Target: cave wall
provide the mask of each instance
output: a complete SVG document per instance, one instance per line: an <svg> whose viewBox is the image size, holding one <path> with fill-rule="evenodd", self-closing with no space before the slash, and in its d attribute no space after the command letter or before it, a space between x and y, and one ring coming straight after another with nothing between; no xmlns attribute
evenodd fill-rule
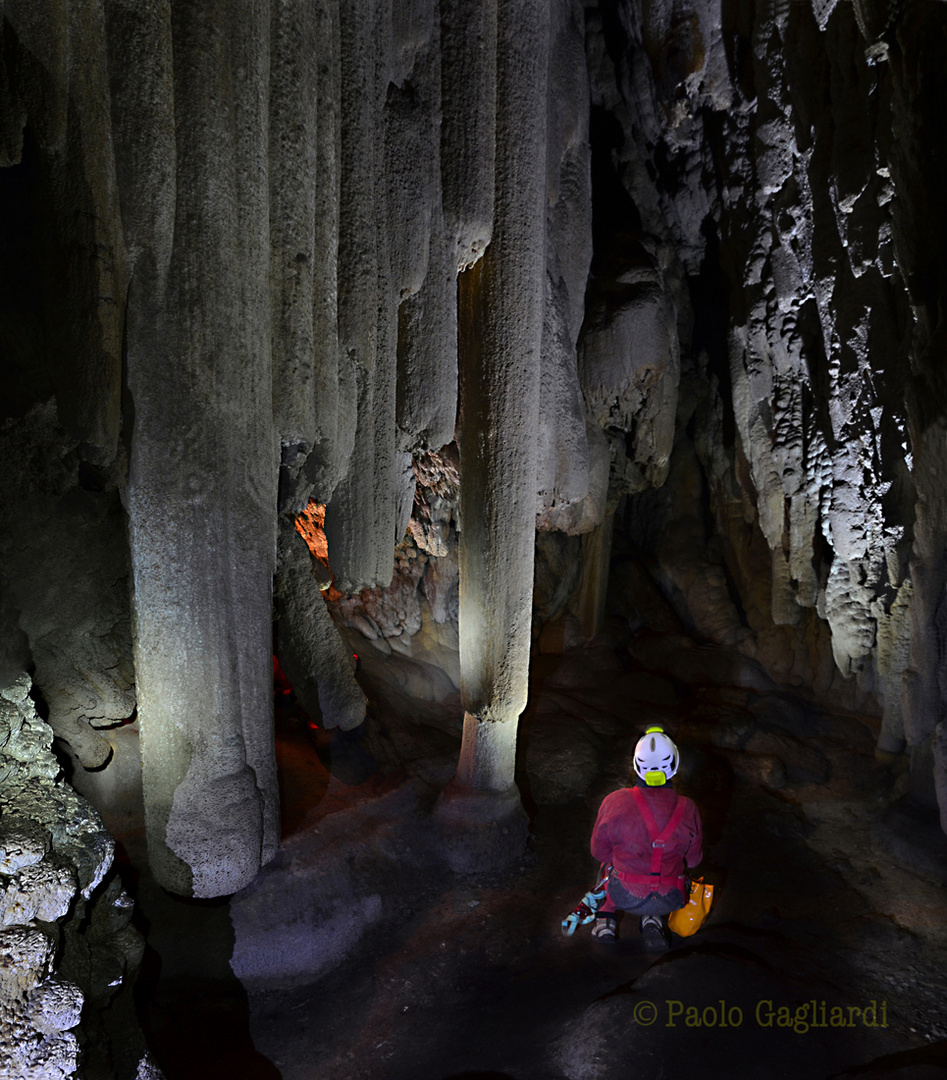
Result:
<svg viewBox="0 0 947 1080"><path fill-rule="evenodd" d="M857 2L851 4L601 3L590 21L593 99L609 119L610 159L627 201L611 200L639 248L657 252L680 333L683 366L670 485L657 503L630 483L626 519L636 541L651 551L665 585L700 638L737 647L784 683L815 689L822 700L882 713L881 752L910 752L915 795L932 805L942 745L938 614L943 593L944 527L938 483L944 396L937 377L942 249L941 174L934 162L942 123L931 107L938 89L920 76L929 42L944 37L943 13L936 5ZM768 567L761 558L760 532L768 549Z"/></svg>
<svg viewBox="0 0 947 1080"><path fill-rule="evenodd" d="M368 629L380 662L395 634L432 701L466 719L458 784L514 800L512 762L531 644L563 647L601 625L612 520L650 561L651 584L670 602L678 628L753 661L778 681L884 717L880 749L911 752L916 796L947 809L942 631L947 523L941 489L943 231L936 43L945 32L941 8L925 4L603 0L599 4L364 0L10 3L3 5L0 123L0 221L5 247L0 332L5 362L2 593L4 668L32 670L54 728L87 766L104 764L110 750L95 728L137 719L151 862L166 887L204 897L236 891L279 844L271 694L271 615L295 682L330 724L358 725L364 700L320 603L327 581L313 578L290 522L313 501L325 505L325 535L343 623ZM456 437L456 492L415 500L418 474Z"/></svg>

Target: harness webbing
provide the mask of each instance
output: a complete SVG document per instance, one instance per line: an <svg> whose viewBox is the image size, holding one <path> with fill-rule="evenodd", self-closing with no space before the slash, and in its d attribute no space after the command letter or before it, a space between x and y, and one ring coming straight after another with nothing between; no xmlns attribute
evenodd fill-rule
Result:
<svg viewBox="0 0 947 1080"><path fill-rule="evenodd" d="M662 871L665 846L674 834L682 819L687 805L685 799L675 793L676 802L670 818L664 828L659 832L653 813L641 789L636 787L631 789L652 843L652 856L649 874L633 874L615 871L620 880L649 887L653 891L658 892L678 887L683 878L679 875L663 876Z"/></svg>

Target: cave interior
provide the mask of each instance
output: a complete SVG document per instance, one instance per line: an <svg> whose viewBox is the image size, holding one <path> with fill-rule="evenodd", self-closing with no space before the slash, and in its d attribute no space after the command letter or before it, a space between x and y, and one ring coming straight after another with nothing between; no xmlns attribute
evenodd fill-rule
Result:
<svg viewBox="0 0 947 1080"><path fill-rule="evenodd" d="M931 1079L947 1074L947 378L946 5L928 0L4 0L0 81L0 1075L32 1080L625 1080L632 1075ZM649 957L629 916L611 948L559 926L596 878L588 837L603 796L631 782L635 741L657 723L680 745L678 788L700 807L714 908L701 932Z"/></svg>

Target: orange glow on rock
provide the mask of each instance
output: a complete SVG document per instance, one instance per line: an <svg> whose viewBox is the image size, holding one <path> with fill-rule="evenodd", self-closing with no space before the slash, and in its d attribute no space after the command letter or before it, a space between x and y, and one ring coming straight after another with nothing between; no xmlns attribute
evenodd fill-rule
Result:
<svg viewBox="0 0 947 1080"><path fill-rule="evenodd" d="M329 563L327 540L324 528L326 505L310 500L305 510L294 520L294 526L306 543L312 555L327 570L331 579L332 573ZM333 579L326 587L324 580L320 587L326 600L331 603L337 602L343 595L335 588Z"/></svg>
<svg viewBox="0 0 947 1080"><path fill-rule="evenodd" d="M324 529L326 505L310 500L305 510L294 521L296 530L304 539L312 555L325 566L329 569L327 541Z"/></svg>

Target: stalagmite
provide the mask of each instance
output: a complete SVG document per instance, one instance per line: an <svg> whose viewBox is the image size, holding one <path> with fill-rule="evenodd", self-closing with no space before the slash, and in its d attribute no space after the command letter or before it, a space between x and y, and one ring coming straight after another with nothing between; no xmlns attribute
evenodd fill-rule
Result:
<svg viewBox="0 0 947 1080"><path fill-rule="evenodd" d="M527 825L514 781L516 723L527 699L537 476L536 433L539 416L539 381L545 266L545 140L548 10L542 0L521 0L501 6L497 34L497 126L494 230L484 258L463 276L461 289L460 546L460 663L465 722L457 776L440 801L449 861L456 870L472 870L519 856Z"/></svg>

